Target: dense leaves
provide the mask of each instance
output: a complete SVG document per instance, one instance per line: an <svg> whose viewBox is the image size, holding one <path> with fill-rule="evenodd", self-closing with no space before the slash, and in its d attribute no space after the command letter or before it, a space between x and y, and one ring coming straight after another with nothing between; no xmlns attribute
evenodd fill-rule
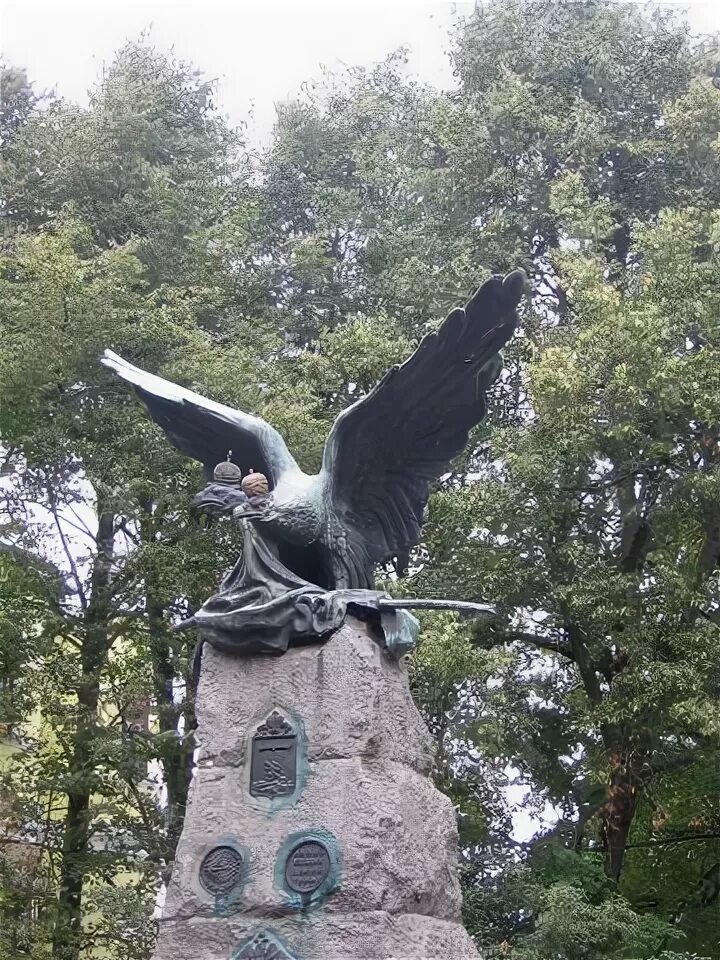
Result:
<svg viewBox="0 0 720 960"><path fill-rule="evenodd" d="M453 50L458 87L445 95L406 80L402 56L309 86L297 102L281 107L271 149L255 156L219 118L210 85L190 68L139 44L122 49L85 110L35 93L21 70L4 68L0 109L3 238L0 247L0 616L1 720L6 730L5 795L18 798L2 815L0 942L7 955L83 959L93 947L119 960L149 956L154 895L167 873L182 822L192 751L191 648L170 626L206 597L241 545L227 523L204 529L189 507L200 473L174 453L131 398L96 362L106 345L151 369L270 419L283 433L304 468L317 469L328 424L490 272L524 265L533 283L487 422L433 494L422 545L379 575L393 592L497 602L498 618L480 625L428 614L411 668L414 692L438 745L436 780L458 805L466 923L487 956L535 960L683 960L714 955L720 892L719 669L720 466L720 93L711 80L718 48L659 12L605 2L557 3L501 1L484 7L457 28ZM39 851L18 870L12 859L18 849Z"/></svg>

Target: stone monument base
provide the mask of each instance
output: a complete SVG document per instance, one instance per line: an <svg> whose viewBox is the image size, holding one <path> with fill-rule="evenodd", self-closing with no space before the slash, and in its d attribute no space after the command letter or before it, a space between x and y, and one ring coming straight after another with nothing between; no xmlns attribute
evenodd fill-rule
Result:
<svg viewBox="0 0 720 960"><path fill-rule="evenodd" d="M281 656L232 657L205 646L197 697L199 757L153 960L458 960L478 960L477 949L460 923L460 894L457 876L457 833L453 806L430 782L431 738L410 696L405 667L382 650L360 622L350 619L326 642L291 648Z"/></svg>

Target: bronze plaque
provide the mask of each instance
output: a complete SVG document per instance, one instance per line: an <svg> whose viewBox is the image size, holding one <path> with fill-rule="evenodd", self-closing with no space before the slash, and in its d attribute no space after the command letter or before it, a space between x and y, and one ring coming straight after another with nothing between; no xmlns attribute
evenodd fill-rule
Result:
<svg viewBox="0 0 720 960"><path fill-rule="evenodd" d="M288 887L292 890L299 893L311 893L321 887L328 877L331 865L329 853L323 844L316 841L305 841L296 846L288 856L285 869L285 877Z"/></svg>
<svg viewBox="0 0 720 960"><path fill-rule="evenodd" d="M220 895L229 893L242 882L243 856L232 846L218 846L208 852L201 863L199 874L200 881L204 889L212 895Z"/></svg>
<svg viewBox="0 0 720 960"><path fill-rule="evenodd" d="M297 759L297 737L292 726L275 710L257 730L252 741L250 780L250 795L273 799L278 797L291 795L295 790L297 777L296 769Z"/></svg>

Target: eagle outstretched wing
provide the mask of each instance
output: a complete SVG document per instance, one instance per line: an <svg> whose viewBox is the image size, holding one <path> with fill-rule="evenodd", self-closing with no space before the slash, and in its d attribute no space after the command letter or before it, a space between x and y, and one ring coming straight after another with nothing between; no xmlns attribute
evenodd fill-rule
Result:
<svg viewBox="0 0 720 960"><path fill-rule="evenodd" d="M369 394L339 415L326 442L322 469L326 494L345 534L344 577L355 584L368 580L373 564L385 561L418 543L431 482L441 475L466 445L470 431L486 415L486 389L497 379L502 367L499 351L513 334L517 320L516 310L526 283L525 273L518 269L505 277L493 276L484 283L465 306L452 311L437 331L425 337L409 360L391 369Z"/></svg>
<svg viewBox="0 0 720 960"><path fill-rule="evenodd" d="M136 393L145 404L153 420L162 428L173 445L184 454L203 463L207 476L211 478L215 466L226 458L231 449L234 461L245 471L252 468L266 475L271 486L275 486L283 472L299 470L280 434L264 420L205 398L196 393L136 367L111 351L106 350L101 362L135 387Z"/></svg>

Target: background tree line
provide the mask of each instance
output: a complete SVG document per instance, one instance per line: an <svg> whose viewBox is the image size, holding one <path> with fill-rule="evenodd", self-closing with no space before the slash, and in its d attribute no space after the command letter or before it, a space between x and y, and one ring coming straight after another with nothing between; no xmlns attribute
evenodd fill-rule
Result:
<svg viewBox="0 0 720 960"><path fill-rule="evenodd" d="M458 88L445 94L406 79L402 53L375 67L326 77L280 111L270 148L255 151L221 118L211 84L192 68L140 42L121 49L84 109L37 91L20 67L4 65L0 90L0 677L0 719L20 749L3 768L3 838L0 844L0 956L11 958L147 958L153 942L153 903L181 830L192 760L191 641L170 626L202 602L241 546L230 523L206 528L189 509L201 472L172 451L130 395L97 364L108 345L139 365L265 417L283 432L304 469L317 469L328 425L489 273L524 266L532 283L487 422L432 496L423 544L383 576L392 592L496 601L501 615L488 625L429 615L411 665L414 693L438 743L437 781L458 805L467 925L487 956L532 960L716 957L720 903L720 99L718 44L660 12L615 3L496 0L457 26L452 52ZM534 837L518 841L518 821L535 815Z"/></svg>

